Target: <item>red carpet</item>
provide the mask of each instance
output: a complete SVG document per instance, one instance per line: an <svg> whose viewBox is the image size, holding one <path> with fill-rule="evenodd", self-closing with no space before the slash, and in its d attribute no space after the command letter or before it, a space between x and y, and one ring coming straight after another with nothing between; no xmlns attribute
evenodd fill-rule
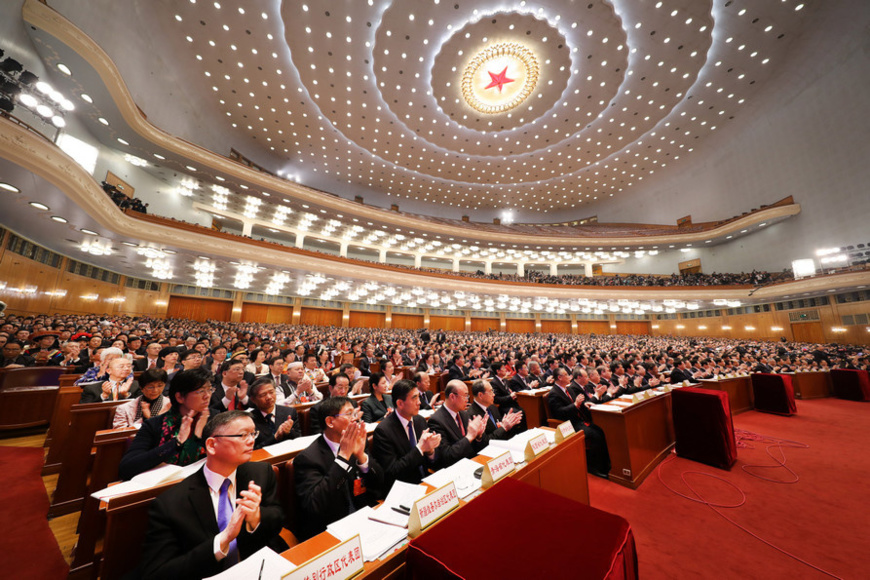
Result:
<svg viewBox="0 0 870 580"><path fill-rule="evenodd" d="M40 474L43 461L43 448L0 447L0 488L4 491L5 499L0 505L0 527L3 531L0 552L0 577L21 580L49 580L66 578L68 569L45 517L50 504Z"/></svg>
<svg viewBox="0 0 870 580"><path fill-rule="evenodd" d="M733 417L735 428L774 438L787 439L807 444L810 448L784 448L786 464L800 480L791 484L772 483L749 475L742 467L752 464L777 465L766 452L767 445L750 440L738 448L738 461L729 472L679 458L668 459L660 467L661 482L653 472L636 492L594 476L589 478L591 505L627 518L636 536L640 578L737 578L794 579L830 577L773 549L722 518L708 506L683 499L668 490L662 482L686 495L693 495L680 478L685 471L708 473L725 479L746 494L743 507L716 509L721 513L776 546L842 578L867 578L870 573L870 429L870 404L832 399L798 401L798 415L789 418L751 411ZM685 475L686 479L707 501L725 505L741 503L741 492L726 483L705 476ZM786 469L751 468L751 472L784 482L795 479Z"/></svg>

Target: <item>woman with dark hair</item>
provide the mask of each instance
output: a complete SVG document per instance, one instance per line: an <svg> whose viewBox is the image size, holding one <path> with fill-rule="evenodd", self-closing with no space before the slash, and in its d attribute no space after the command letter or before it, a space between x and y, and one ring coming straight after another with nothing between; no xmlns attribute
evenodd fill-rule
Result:
<svg viewBox="0 0 870 580"><path fill-rule="evenodd" d="M267 352L259 348L250 353L250 358L251 362L247 365L245 370L256 376L267 375L269 374L269 367L265 363L267 356Z"/></svg>
<svg viewBox="0 0 870 580"><path fill-rule="evenodd" d="M390 414L393 410L393 402L391 396L387 393L388 385L386 377L381 373L372 373L369 379L369 383L371 390L371 395L361 403L362 416L365 423L373 423L378 421Z"/></svg>
<svg viewBox="0 0 870 580"><path fill-rule="evenodd" d="M140 428L143 421L156 417L169 411L171 404L169 398L162 395L167 381L167 372L161 369L153 368L143 372L138 379L141 391L141 395L130 401L116 407L113 423L113 428L117 429L124 428Z"/></svg>
<svg viewBox="0 0 870 580"><path fill-rule="evenodd" d="M202 430L208 420L209 414L208 406L214 389L211 384L209 371L202 368L178 371L171 381L169 391L171 408L168 412L144 421L132 444L122 458L119 468L120 479L128 480L137 475L165 463L185 466L195 462L205 456L202 437Z"/></svg>

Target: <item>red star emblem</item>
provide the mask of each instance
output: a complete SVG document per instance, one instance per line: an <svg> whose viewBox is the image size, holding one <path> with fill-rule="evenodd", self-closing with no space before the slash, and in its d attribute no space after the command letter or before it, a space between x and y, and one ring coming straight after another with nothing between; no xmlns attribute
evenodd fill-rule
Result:
<svg viewBox="0 0 870 580"><path fill-rule="evenodd" d="M508 83L514 82L516 80L507 78L507 67L505 67L503 71L497 74L490 72L488 72L491 78L491 83L484 88L489 89L494 87L498 87L499 92L502 92L503 86Z"/></svg>

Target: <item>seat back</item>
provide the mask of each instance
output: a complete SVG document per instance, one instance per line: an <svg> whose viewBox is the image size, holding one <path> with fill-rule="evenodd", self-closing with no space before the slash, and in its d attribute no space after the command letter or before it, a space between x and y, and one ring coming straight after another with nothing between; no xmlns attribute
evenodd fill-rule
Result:
<svg viewBox="0 0 870 580"><path fill-rule="evenodd" d="M791 376L763 373L755 373L751 376L755 410L788 416L797 413Z"/></svg>
<svg viewBox="0 0 870 580"><path fill-rule="evenodd" d="M870 378L867 371L863 370L847 369L836 369L831 371L831 377L835 397L849 400L862 401L866 401L870 400Z"/></svg>

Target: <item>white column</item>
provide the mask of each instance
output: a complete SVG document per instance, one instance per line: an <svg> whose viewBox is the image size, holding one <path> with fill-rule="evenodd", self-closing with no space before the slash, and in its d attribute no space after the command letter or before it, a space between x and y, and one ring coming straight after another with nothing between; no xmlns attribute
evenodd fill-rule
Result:
<svg viewBox="0 0 870 580"><path fill-rule="evenodd" d="M455 272L459 272L459 268L460 262L459 258L453 258L452 263L453 261L452 271Z"/></svg>
<svg viewBox="0 0 870 580"><path fill-rule="evenodd" d="M241 235L250 237L252 233L252 231L253 223L251 222L243 221L242 223L243 227L243 231Z"/></svg>
<svg viewBox="0 0 870 580"><path fill-rule="evenodd" d="M484 265L484 271L486 275L492 274L492 263L491 261L487 261Z"/></svg>
<svg viewBox="0 0 870 580"><path fill-rule="evenodd" d="M557 265L555 262L551 263L550 264L550 275L553 276L557 276L558 274L558 270Z"/></svg>
<svg viewBox="0 0 870 580"><path fill-rule="evenodd" d="M347 257L348 243L346 242L341 242L340 245L340 257L344 257L345 258Z"/></svg>
<svg viewBox="0 0 870 580"><path fill-rule="evenodd" d="M386 263L387 251L384 247L379 250L379 260L378 258L379 263Z"/></svg>
<svg viewBox="0 0 870 580"><path fill-rule="evenodd" d="M414 264L415 268L420 268L422 263L422 255L420 254L415 254L414 259Z"/></svg>
<svg viewBox="0 0 870 580"><path fill-rule="evenodd" d="M588 277L592 277L593 275L593 264L588 262L584 264L585 270L585 276Z"/></svg>
<svg viewBox="0 0 870 580"><path fill-rule="evenodd" d="M517 275L521 277L525 276L524 275L524 265L522 262L518 262L517 265Z"/></svg>
<svg viewBox="0 0 870 580"><path fill-rule="evenodd" d="M305 234L301 233L302 232L297 232L296 235L296 247L302 249L304 244Z"/></svg>

